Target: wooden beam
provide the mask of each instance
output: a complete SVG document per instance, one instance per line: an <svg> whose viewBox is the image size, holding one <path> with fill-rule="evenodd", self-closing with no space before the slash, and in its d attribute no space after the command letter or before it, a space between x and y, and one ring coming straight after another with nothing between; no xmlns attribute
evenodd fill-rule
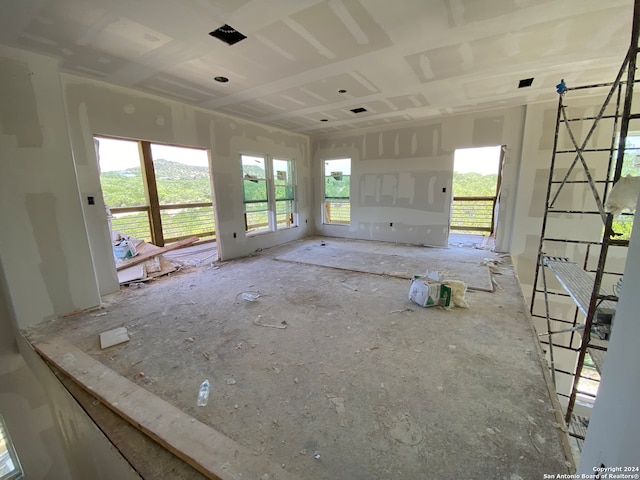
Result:
<svg viewBox="0 0 640 480"><path fill-rule="evenodd" d="M34 345L35 349L47 360L72 378L76 383L134 426L210 479L218 480L259 479L267 475L272 480L294 480L293 476L266 458L262 458L234 441L128 380L62 339L55 337ZM198 385L194 389L194 403Z"/></svg>
<svg viewBox="0 0 640 480"><path fill-rule="evenodd" d="M150 142L144 141L139 141L139 147L141 156L143 163L143 170L145 177L145 187L147 194L150 209L149 214L151 229L152 243L160 247L164 246L164 241L162 228L159 199L153 162Z"/></svg>
<svg viewBox="0 0 640 480"><path fill-rule="evenodd" d="M192 244L199 240L199 237L195 236L192 236L163 247L160 247L156 250L143 254L138 255L127 261L127 262L120 265L116 266L117 271L136 265L159 255L168 251L174 250L178 248Z"/></svg>

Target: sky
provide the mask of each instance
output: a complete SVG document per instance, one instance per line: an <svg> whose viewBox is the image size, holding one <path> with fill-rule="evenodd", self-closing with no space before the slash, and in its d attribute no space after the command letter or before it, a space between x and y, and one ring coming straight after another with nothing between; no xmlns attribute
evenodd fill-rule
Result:
<svg viewBox="0 0 640 480"><path fill-rule="evenodd" d="M113 139L98 137L99 143L100 165L101 172L116 171L125 170L129 168L140 167L140 158L138 150L138 145L136 141ZM153 158L173 161L194 166L209 167L207 150L152 144L151 147Z"/></svg>
<svg viewBox="0 0 640 480"><path fill-rule="evenodd" d="M497 174L499 167L501 146L496 146L492 147L473 148L461 149L456 149L454 159L454 171L460 173L468 173L473 172L485 175L490 174Z"/></svg>
<svg viewBox="0 0 640 480"><path fill-rule="evenodd" d="M331 172L339 172L345 175L350 175L351 165L351 159L332 159L325 161L325 176L330 176Z"/></svg>

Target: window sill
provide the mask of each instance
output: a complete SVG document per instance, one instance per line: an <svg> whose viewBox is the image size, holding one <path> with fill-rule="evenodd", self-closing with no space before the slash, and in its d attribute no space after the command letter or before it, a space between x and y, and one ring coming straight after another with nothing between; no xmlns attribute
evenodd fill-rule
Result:
<svg viewBox="0 0 640 480"><path fill-rule="evenodd" d="M271 230L259 230L257 231L245 232L245 236L247 237L251 237L258 236L271 233L275 233Z"/></svg>

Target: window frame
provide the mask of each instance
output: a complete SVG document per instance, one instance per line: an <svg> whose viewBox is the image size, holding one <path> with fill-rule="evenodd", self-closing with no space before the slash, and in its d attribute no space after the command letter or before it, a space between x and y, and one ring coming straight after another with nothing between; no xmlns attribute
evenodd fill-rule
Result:
<svg viewBox="0 0 640 480"><path fill-rule="evenodd" d="M323 181L322 188L323 201L322 220L323 224L328 225L347 226L351 224L351 197L350 193L351 189L351 177L352 159L349 157L343 157L339 158L328 158L322 160L322 177ZM330 173L334 173L328 164L330 162L345 161L349 160L349 171L348 175L340 175L349 177L349 197L333 197L327 196L327 178L334 176ZM343 221L333 221L331 218L331 204L344 204L348 205L348 211L349 219L347 222Z"/></svg>
<svg viewBox="0 0 640 480"><path fill-rule="evenodd" d="M93 137L94 145L96 141L96 158L100 169L101 158L99 147L101 141L125 142L137 145L137 154L140 164L142 188L144 189L144 204L121 207L110 205L105 201L105 207L109 208L110 221L115 224L114 218L118 215L125 215L129 216L138 215L146 217L139 223L144 223L144 232L130 231L123 231L133 236L148 241L155 245L162 246L196 235L203 241L215 240L217 236L216 227L216 212L215 195L211 162L211 149L195 146L174 144L130 138L112 136L95 133ZM177 149L197 151L206 155L210 189L209 200L202 202L172 203L162 200L159 191L164 185L164 179L157 179L155 160L159 160L163 157L159 153L155 159L152 151L155 147L162 148L168 147ZM203 212L203 217L197 219L200 226L212 227L193 232L188 232L181 234L176 234L171 214L189 209L199 212ZM101 171L99 171L100 183L104 198L104 186Z"/></svg>
<svg viewBox="0 0 640 480"><path fill-rule="evenodd" d="M242 192L243 210L246 236L251 236L284 230L298 226L297 199L295 158L275 156L270 154L251 152L241 152L239 156L242 181ZM274 167L274 161L288 162L291 183L284 184L291 188L293 198L277 200L276 195L276 187L281 185L276 185L277 172ZM267 224L257 224L259 228L253 228L253 225L249 222L247 213L253 213L247 210L247 205L253 203L266 203L266 209L254 210L258 212L266 212ZM246 201L247 182L257 182L265 182L266 194L266 201ZM244 157L264 160L264 177L246 178ZM278 204L282 201L291 201L291 210L288 223L282 226L278 224Z"/></svg>
<svg viewBox="0 0 640 480"><path fill-rule="evenodd" d="M296 182L295 161L290 158L285 158L271 157L273 197L273 206L274 224L275 230L283 230L293 228L298 226L298 220L296 196L297 196ZM284 184L277 184L279 171L275 168L275 162L286 162L288 176ZM281 225L278 221L278 202L289 202L290 206L289 210L285 212L285 225ZM277 187L284 187L286 193L288 189L291 193L291 198L278 199L277 192Z"/></svg>
<svg viewBox="0 0 640 480"><path fill-rule="evenodd" d="M240 153L240 164L242 180L242 191L243 211L246 235L253 235L273 231L272 224L272 208L270 203L269 186L269 179L271 174L267 157L265 154L247 153ZM264 170L264 176L253 176L249 173L245 173L245 167L244 158L250 159L262 159ZM257 200L247 200L246 195L248 182L253 183L264 183L264 190L265 198ZM253 228L253 224L249 224L248 214L253 213L261 213L266 212L266 224L256 224L257 228ZM258 210L247 210L247 206L252 204L265 204L265 208Z"/></svg>
<svg viewBox="0 0 640 480"><path fill-rule="evenodd" d="M4 474L1 473L0 480L18 480L24 478L24 473L12 440L8 431L6 424L2 415L0 413L0 440L4 440L6 449L6 455L13 465L13 470Z"/></svg>

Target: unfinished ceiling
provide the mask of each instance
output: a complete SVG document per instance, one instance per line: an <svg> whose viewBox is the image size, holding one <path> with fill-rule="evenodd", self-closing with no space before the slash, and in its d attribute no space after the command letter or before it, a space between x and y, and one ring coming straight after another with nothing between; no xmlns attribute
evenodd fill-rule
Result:
<svg viewBox="0 0 640 480"><path fill-rule="evenodd" d="M570 86L612 81L629 45L633 0L351 0L5 0L0 3L0 43L59 58L64 71L101 80L310 135L554 99L556 85L562 77ZM230 45L208 34L227 23L248 38ZM530 87L518 88L520 80L534 78ZM214 77L227 77L228 82L215 81Z"/></svg>

